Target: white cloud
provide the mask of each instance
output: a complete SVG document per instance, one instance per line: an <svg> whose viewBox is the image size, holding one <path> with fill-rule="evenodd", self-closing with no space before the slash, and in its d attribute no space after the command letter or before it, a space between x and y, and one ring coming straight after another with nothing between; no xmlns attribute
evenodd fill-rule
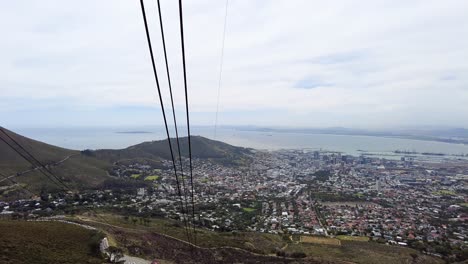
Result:
<svg viewBox="0 0 468 264"><path fill-rule="evenodd" d="M468 2L452 0L444 1L280 1L230 0L221 99L220 123L279 125L376 127L417 124L468 126L465 115L468 110L468 16ZM76 111L89 108L128 106L154 106L157 101L141 15L138 1L57 1L10 1L0 9L0 27L5 40L0 43L0 84L1 108L15 113L20 106L11 104L10 100L41 101L67 108L65 101ZM202 122L207 122L206 113L215 111L219 60L224 14L224 1L184 1L187 58L191 108L196 121L197 113L203 113ZM183 96L177 10L177 1L162 1L169 56L177 107L183 108ZM162 87L167 87L160 43L155 1L146 2ZM256 113L268 111L284 113L270 117ZM239 112L235 118L229 113Z"/></svg>

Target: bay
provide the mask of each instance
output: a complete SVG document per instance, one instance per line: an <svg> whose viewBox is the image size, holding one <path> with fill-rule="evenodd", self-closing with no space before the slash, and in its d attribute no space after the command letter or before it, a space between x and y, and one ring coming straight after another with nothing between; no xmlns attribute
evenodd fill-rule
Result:
<svg viewBox="0 0 468 264"><path fill-rule="evenodd" d="M371 155L393 156L398 159L401 155L395 155L394 150L421 152L441 153L449 155L461 155L468 154L468 145L410 139L367 136L319 134L312 134L277 132L246 131L233 128L218 128L215 139L232 145L260 149L274 150L279 149L302 149L335 151L353 155L360 155L364 153ZM86 149L118 149L148 141L165 139L166 135L163 127L148 126L146 127L105 127L53 128L23 128L13 129L16 133L44 142L66 148L81 150ZM200 135L214 140L214 127L192 127L192 135ZM186 129L181 127L179 132L181 136L186 135ZM170 135L176 135L172 130Z"/></svg>

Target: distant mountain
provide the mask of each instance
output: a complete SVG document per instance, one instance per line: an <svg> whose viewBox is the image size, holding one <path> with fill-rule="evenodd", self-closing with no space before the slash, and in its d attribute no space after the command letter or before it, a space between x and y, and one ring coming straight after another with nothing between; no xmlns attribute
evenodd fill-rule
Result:
<svg viewBox="0 0 468 264"><path fill-rule="evenodd" d="M468 144L468 129L460 128L426 128L422 127L418 128L411 128L388 130L375 130L355 129L339 127L321 128L275 128L253 127L242 127L238 130L251 131L286 133L322 134L341 135L358 135L365 136L388 137L392 137L432 141L436 141L450 143Z"/></svg>
<svg viewBox="0 0 468 264"><path fill-rule="evenodd" d="M468 140L468 129L462 128L415 128L411 129L404 129L400 130L400 134L401 133L412 135L416 135L432 137L449 138L460 139L464 139Z"/></svg>
<svg viewBox="0 0 468 264"><path fill-rule="evenodd" d="M138 160L143 163L152 162L157 162L163 159L170 160L171 156L169 146L167 140L161 140L157 141L146 142L118 150L98 150L89 152L89 155L99 159L112 162L132 160ZM207 159L228 165L244 161L248 158L246 155L251 153L250 149L234 146L218 141L211 140L200 136L191 136L192 158ZM181 150L182 157L188 157L188 137L184 137L179 139ZM171 139L171 144L175 155L178 156L177 148L177 144L175 139Z"/></svg>

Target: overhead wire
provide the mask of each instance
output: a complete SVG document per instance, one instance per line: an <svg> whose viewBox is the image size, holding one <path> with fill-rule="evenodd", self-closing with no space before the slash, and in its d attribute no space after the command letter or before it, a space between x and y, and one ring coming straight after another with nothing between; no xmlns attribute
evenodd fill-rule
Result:
<svg viewBox="0 0 468 264"><path fill-rule="evenodd" d="M168 142L171 156L172 163L176 180L177 188L178 193L181 206L182 214L183 215L187 238L190 243L191 239L189 233L187 221L186 216L185 218L186 213L184 209L184 205L180 185L179 179L177 173L176 164L170 137L163 101L157 73L151 41L148 26L144 4L143 0L140 0L140 2L142 13L148 45L149 50L155 79L161 108Z"/></svg>
<svg viewBox="0 0 468 264"><path fill-rule="evenodd" d="M143 0L140 0L144 23L153 69L155 79L162 111L172 162L177 185L177 189L182 208L181 208L183 215L185 213L179 179L178 178L176 164L172 147L167 121L157 73L151 42L146 16ZM186 69L183 23L182 1L179 0L180 27L184 78L185 98L187 123L189 158L190 176L191 192L192 214L192 219L195 219L194 196L193 173L191 138L190 128L189 109ZM1 128L0 131L4 134L25 153L22 153L1 136L0 139L18 154L26 160L32 165L39 169L39 171L50 179L55 184L60 185L71 191L71 188L52 172L41 162L37 159L33 155ZM174 106L172 92L172 88L170 88L171 98L171 102L173 109L173 116L176 128L177 129ZM180 148L180 144L178 140L178 132L176 132L177 136L177 141L179 156L181 153ZM158 9L160 16L161 30L162 28L162 21L160 8L158 0ZM180 155L179 159L181 166L181 172L183 169L182 160ZM190 243L189 230L186 228L187 237ZM165 50L166 67L168 71L167 55ZM183 217L186 224L187 222L187 217ZM169 70L168 72L168 79L170 83L170 80ZM51 179L50 174L57 182ZM43 171L44 169L48 174Z"/></svg>
<svg viewBox="0 0 468 264"><path fill-rule="evenodd" d="M1 180L8 180L12 182L12 183L17 185L21 188L28 192L29 193L33 196L35 196L35 194L30 190L26 187L22 185L16 181L6 175L5 175L2 173L0 173L0 176L4 178Z"/></svg>
<svg viewBox="0 0 468 264"><path fill-rule="evenodd" d="M228 10L229 0L226 0L225 10L224 23L222 41L221 48L221 52L219 69L218 88L217 93L217 97L216 112L215 116L214 133L214 139L218 138L217 137L218 116L219 112L220 97L222 80L223 65L224 59L224 49L225 45L226 31L228 14Z"/></svg>
<svg viewBox="0 0 468 264"><path fill-rule="evenodd" d="M21 149L38 165L56 178L57 180L58 181L67 188L69 189L69 188L60 178L55 176L44 164L37 159L28 151L12 137L7 133L5 132L3 128L0 127L0 131L4 134Z"/></svg>
<svg viewBox="0 0 468 264"><path fill-rule="evenodd" d="M192 214L192 219L195 219L194 193L193 176L192 154L191 141L190 125L189 112L189 104L187 84L186 60L185 55L184 33L183 14L182 0L179 0L179 3L180 35L182 54L183 75L184 83L185 97L186 115L187 127L188 139L189 161L190 174L191 192ZM196 234L194 229L195 240L196 238Z"/></svg>
<svg viewBox="0 0 468 264"><path fill-rule="evenodd" d="M31 158L22 153L6 140L0 135L0 140L4 142L6 144L19 155L24 159L30 163L33 167L33 168L38 170L39 172L45 176L52 182L61 188L65 187L65 188L61 190L66 190L64 189L68 187L65 185L61 186L60 183L61 182L54 177L56 181L53 180L53 178L42 170L43 167L39 166L32 161ZM31 155L29 152L29 156L31 156Z"/></svg>
<svg viewBox="0 0 468 264"><path fill-rule="evenodd" d="M159 17L159 22L163 47L165 64L166 68L167 77L169 90L172 109L172 113L175 130L177 150L180 167L180 172L182 179L182 185L185 203L185 210L188 211L187 198L187 191L183 169L183 165L182 158L180 143L178 131L177 119L176 118L174 102L169 68L168 61L166 46L164 30L162 15L161 8L160 0L157 0L158 13Z"/></svg>

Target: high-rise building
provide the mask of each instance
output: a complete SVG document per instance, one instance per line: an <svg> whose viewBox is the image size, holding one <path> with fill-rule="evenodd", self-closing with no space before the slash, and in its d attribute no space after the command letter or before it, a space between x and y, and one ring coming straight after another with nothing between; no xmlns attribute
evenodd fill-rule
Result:
<svg viewBox="0 0 468 264"><path fill-rule="evenodd" d="M321 157L320 156L318 151L314 151L314 159L317 160Z"/></svg>

